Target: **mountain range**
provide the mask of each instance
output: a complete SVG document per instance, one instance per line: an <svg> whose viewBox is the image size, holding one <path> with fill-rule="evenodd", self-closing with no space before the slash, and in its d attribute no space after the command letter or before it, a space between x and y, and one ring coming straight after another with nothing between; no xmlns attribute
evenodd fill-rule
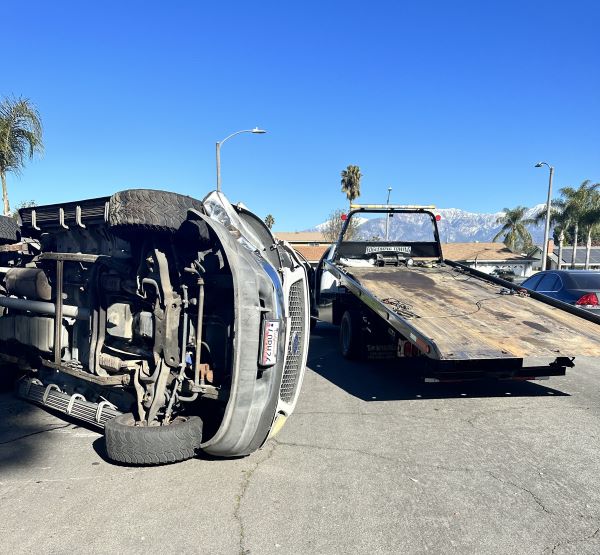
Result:
<svg viewBox="0 0 600 555"><path fill-rule="evenodd" d="M490 242L502 226L496 223L498 218L504 215L504 212L488 213L481 213L471 212L456 208L445 208L433 210L441 218L438 224L440 239L443 243L450 242ZM391 218L389 228L389 240L431 240L431 229L428 221L417 215L411 218ZM362 237L373 236L383 237L385 233L385 217L362 219L357 231ZM534 243L539 245L543 244L544 226L542 222L541 224L527 226ZM532 218L540 212L546 205L540 204L526 210L525 218ZM312 230L321 230L325 223L315 226Z"/></svg>

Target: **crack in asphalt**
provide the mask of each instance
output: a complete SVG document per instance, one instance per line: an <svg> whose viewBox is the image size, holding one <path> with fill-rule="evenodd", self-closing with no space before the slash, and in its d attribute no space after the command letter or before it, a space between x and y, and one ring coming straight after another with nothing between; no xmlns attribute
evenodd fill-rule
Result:
<svg viewBox="0 0 600 555"><path fill-rule="evenodd" d="M241 483L240 490L235 499L235 502L233 516L237 523L240 531L239 542L239 555L248 555L251 551L245 547L245 542L246 538L245 533L245 528L241 512L241 505L250 483L252 477L260 465L271 459L280 442L278 442L273 439L269 442L272 446L266 456L261 460L256 462L252 468L242 472L244 476Z"/></svg>
<svg viewBox="0 0 600 555"><path fill-rule="evenodd" d="M559 547L565 545L569 545L581 543L586 542L592 540L597 537L600 533L600 528L597 528L591 535L581 538L559 542L553 545L552 548L548 547L544 549L542 553L546 553L548 549L551 549L550 554L554 555Z"/></svg>
<svg viewBox="0 0 600 555"><path fill-rule="evenodd" d="M512 481L508 480L504 480L492 472L488 470L481 470L491 476L495 479L502 483L510 485L530 495L530 496L539 507L547 514L554 515L555 513L546 508L546 507L543 503L538 496L537 496L530 490L525 487L518 484Z"/></svg>
<svg viewBox="0 0 600 555"><path fill-rule="evenodd" d="M487 416L493 415L504 412L509 412L517 410L523 410L529 408L523 405L521 406L511 407L507 407L494 410L477 412L468 418L462 420L477 429L481 429L475 426L475 421L482 417Z"/></svg>
<svg viewBox="0 0 600 555"><path fill-rule="evenodd" d="M23 435L12 439L0 442L0 445L3 445L11 443L36 435L59 429L66 428L73 424L69 423L67 424L54 426L43 430L40 430Z"/></svg>

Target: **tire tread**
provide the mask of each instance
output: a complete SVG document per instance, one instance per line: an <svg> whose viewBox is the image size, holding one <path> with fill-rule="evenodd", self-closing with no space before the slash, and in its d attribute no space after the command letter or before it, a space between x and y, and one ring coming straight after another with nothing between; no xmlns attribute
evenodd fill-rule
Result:
<svg viewBox="0 0 600 555"><path fill-rule="evenodd" d="M0 244L9 244L18 242L20 239L20 230L19 226L17 222L13 217L7 216L0 216Z"/></svg>
<svg viewBox="0 0 600 555"><path fill-rule="evenodd" d="M134 465L154 465L167 464L181 461L194 457L201 444L202 436L202 420L195 416L189 417L184 421L165 426L158 426L144 427L131 425L134 417L130 414L124 414L108 421L105 426L105 436L106 448L109 458L117 462Z"/></svg>
<svg viewBox="0 0 600 555"><path fill-rule="evenodd" d="M141 230L156 232L171 232L176 231L187 217L187 211L191 208L202 210L202 203L198 200L191 197L171 192L146 189L132 189L115 193L109 200L108 222L111 227L134 227Z"/></svg>

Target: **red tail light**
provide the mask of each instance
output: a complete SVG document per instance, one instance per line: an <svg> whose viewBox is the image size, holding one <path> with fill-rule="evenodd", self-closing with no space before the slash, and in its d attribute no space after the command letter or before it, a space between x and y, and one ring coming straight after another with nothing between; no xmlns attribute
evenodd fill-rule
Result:
<svg viewBox="0 0 600 555"><path fill-rule="evenodd" d="M576 301L575 305L597 306L599 305L598 296L594 293L589 293L584 295Z"/></svg>

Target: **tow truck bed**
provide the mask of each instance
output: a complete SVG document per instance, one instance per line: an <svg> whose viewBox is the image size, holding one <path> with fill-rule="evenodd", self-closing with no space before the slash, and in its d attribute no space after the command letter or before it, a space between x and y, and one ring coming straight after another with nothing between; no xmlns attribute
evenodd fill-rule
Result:
<svg viewBox="0 0 600 555"><path fill-rule="evenodd" d="M337 241L321 260L317 269L315 301L320 319L340 326L340 350L346 358L399 359L412 358L414 364L398 363L403 368L417 370L426 381L456 381L486 379L505 379L528 380L564 375L577 355L600 356L600 317L562 302L485 274L478 270L444 258L433 206L375 205L352 205ZM363 218L355 226L356 217Z"/></svg>
<svg viewBox="0 0 600 555"><path fill-rule="evenodd" d="M406 323L434 344L434 357L443 360L566 357L582 354L589 356L600 356L599 325L533 298L507 293L507 288L476 276L462 273L447 265L433 268L419 267L346 268L344 272L339 272L341 283L371 308L387 319L390 325Z"/></svg>

